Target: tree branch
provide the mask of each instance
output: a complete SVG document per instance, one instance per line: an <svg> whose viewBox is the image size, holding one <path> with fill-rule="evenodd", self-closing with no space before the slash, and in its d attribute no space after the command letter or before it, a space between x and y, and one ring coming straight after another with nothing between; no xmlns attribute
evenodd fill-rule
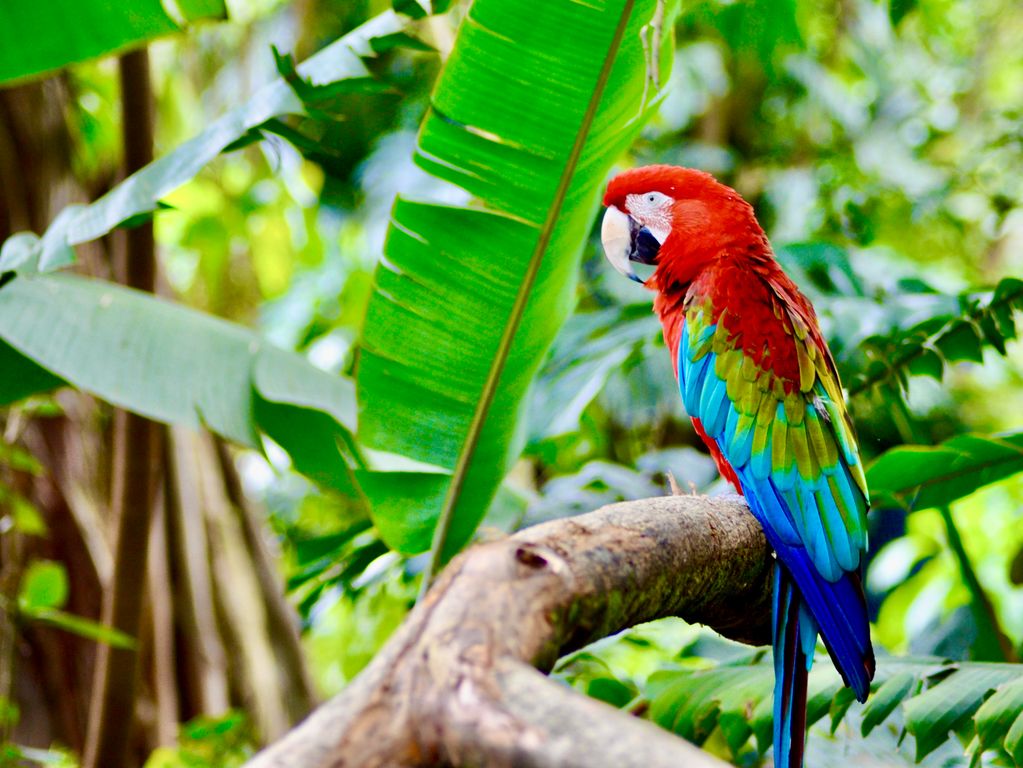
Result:
<svg viewBox="0 0 1023 768"><path fill-rule="evenodd" d="M756 644L769 642L772 556L760 529L741 501L677 496L611 505L589 514L534 526L505 539L476 546L456 558L383 649L349 687L248 763L248 768L270 768L297 765L313 768L446 765L611 767L720 766L720 761L650 724L571 691L531 669L549 670L560 655L630 626L671 615L706 624L735 639Z"/></svg>

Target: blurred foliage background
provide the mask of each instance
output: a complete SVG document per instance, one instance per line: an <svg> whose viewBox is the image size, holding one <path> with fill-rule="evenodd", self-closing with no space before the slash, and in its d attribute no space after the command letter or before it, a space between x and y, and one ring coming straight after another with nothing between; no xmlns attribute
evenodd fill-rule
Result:
<svg viewBox="0 0 1023 768"><path fill-rule="evenodd" d="M909 687L950 675L944 660L1018 662L1023 647L1023 345L1015 337L1013 313L1023 306L1023 266L1023 15L1016 0L838 0L822 3L803 0L685 1L674 23L674 62L662 100L619 167L662 161L708 169L753 202L782 262L814 302L849 394L875 497L867 578L875 641L883 653L922 659ZM373 76L262 140L222 155L169 195L154 220L163 292L188 305L249 326L331 374L353 375L394 196L458 202L464 195L412 163L417 130L466 8L459 2L418 22L413 35L366 60ZM481 523L484 535L593 509L608 502L666 493L668 473L701 493L726 491L683 412L648 292L619 278L603 261L594 230L586 243L573 313L559 333L529 394L522 451ZM260 450L216 447L236 479L301 622L301 648L311 683L307 701L339 691L367 663L412 605L427 558L392 552L377 534L360 494L323 489L295 470L288 452L266 437ZM270 46L303 59L390 6L379 0L252 0L228 4L229 18L151 44L157 157L182 144L283 71ZM744 731L729 730L728 707L713 696L687 717L664 696L690 672L757 663L760 658L676 621L632 630L564 661L557 674L584 691L654 718L744 766L765 760ZM988 685L952 721L930 719L934 753L921 748L921 727L900 711L861 739L862 707L831 729L814 727L807 764L902 765L919 756L932 765L1015 764L1003 730L966 756L967 723L994 685ZM95 199L118 180L122 119L114 58L75 64L43 86L59 93L72 199ZM179 706L177 712L197 715L177 739L163 731L139 748L151 766L237 765L268 732L252 726L253 702L229 679L222 712ZM50 471L17 426L28 418L56 418L74 408L64 394L20 401L6 412L0 535L53 536L53 521L38 494L26 492L22 475ZM5 589L36 610L65 608L67 553L40 548ZM56 757L70 739L60 728L31 728L12 710L3 733L36 749L12 750L0 765ZM828 687L820 717L849 707ZM85 599L68 608L95 620L98 603ZM91 419L109 419L107 407L91 402ZM903 738L906 726L916 737L917 755ZM944 739L951 727L966 741Z"/></svg>

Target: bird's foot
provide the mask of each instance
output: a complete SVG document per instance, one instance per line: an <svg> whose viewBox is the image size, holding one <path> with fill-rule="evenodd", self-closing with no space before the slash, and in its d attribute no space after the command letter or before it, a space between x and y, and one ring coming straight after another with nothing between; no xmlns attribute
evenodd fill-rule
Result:
<svg viewBox="0 0 1023 768"><path fill-rule="evenodd" d="M695 483L691 481L687 481L688 491L683 491L681 487L672 472L668 471L666 475L668 482L670 491L672 496L698 496L697 487Z"/></svg>

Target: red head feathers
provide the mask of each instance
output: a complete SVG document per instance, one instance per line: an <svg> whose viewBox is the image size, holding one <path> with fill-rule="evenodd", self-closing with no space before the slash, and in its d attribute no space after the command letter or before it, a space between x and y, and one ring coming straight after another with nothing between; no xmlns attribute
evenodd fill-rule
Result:
<svg viewBox="0 0 1023 768"><path fill-rule="evenodd" d="M727 310L726 326L755 363L768 366L791 386L799 377L798 358L777 318L776 309L784 305L830 360L812 307L774 260L772 249L750 206L735 190L721 183L704 171L666 165L653 165L625 171L611 180L603 201L607 208L602 225L602 240L607 258L618 271L638 281L630 261L657 265L654 275L644 284L658 293L653 306L661 319L666 341L675 360L686 304L699 296L711 300L713 320Z"/></svg>
<svg viewBox="0 0 1023 768"><path fill-rule="evenodd" d="M675 285L686 286L706 266L722 255L739 253L762 259L770 256L770 247L750 205L733 189L716 181L710 174L697 170L666 165L653 165L625 171L611 180L604 198L604 205L608 207L602 229L602 238L609 261L623 274L636 279L629 262L656 263L657 271L650 287L666 291Z"/></svg>

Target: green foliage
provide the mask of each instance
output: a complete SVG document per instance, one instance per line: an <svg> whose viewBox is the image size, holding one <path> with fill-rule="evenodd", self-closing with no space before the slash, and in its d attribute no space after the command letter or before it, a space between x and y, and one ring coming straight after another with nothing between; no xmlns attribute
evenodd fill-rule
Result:
<svg viewBox="0 0 1023 768"><path fill-rule="evenodd" d="M222 152L258 138L268 122L274 127L279 116L302 113L302 101L287 80L281 76L258 90L248 102L222 116L199 134L135 173L98 200L86 206L72 205L60 212L41 238L31 233L18 233L9 238L0 250L0 272L16 271L29 273L57 269L73 263L75 259L71 246L91 241L159 209L162 198L189 180ZM401 17L385 12L296 67L296 77L322 87L337 87L349 79L363 80L370 76L362 57L374 55L369 41L401 31L404 22Z"/></svg>
<svg viewBox="0 0 1023 768"><path fill-rule="evenodd" d="M4 341L0 339L0 357L4 362L5 375L0 380L0 403L6 404L21 400L31 395L52 390L62 386L65 382L28 357L20 353Z"/></svg>
<svg viewBox="0 0 1023 768"><path fill-rule="evenodd" d="M960 299L960 312L955 314L935 314L904 331L899 331L887 336L874 336L865 340L862 345L870 363L851 381L850 394L855 395L892 378L906 389L909 375L928 375L940 381L946 365L959 361L983 362L983 347L989 345L1005 356L1007 342L1016 338L1014 311L1023 311L1023 281L1013 278L1006 278L1000 282L986 302L975 296L964 294Z"/></svg>
<svg viewBox="0 0 1023 768"><path fill-rule="evenodd" d="M371 529L371 522L362 518L335 532L294 540L295 570L289 577L286 585L289 592L298 600L297 606L302 616L308 616L313 605L318 601L325 591L340 586L346 594L356 597L366 586L366 582L356 583L371 564L389 552L387 547Z"/></svg>
<svg viewBox="0 0 1023 768"><path fill-rule="evenodd" d="M23 768L27 765L36 766L43 768L78 768L79 763L74 754L69 751L57 748L45 749L40 749L9 743L0 744L0 768Z"/></svg>
<svg viewBox="0 0 1023 768"><path fill-rule="evenodd" d="M22 616L30 621L53 627L78 636L115 647L129 649L137 648L135 639L106 625L60 610L52 608L38 607L22 611Z"/></svg>
<svg viewBox="0 0 1023 768"><path fill-rule="evenodd" d="M647 61L638 32L653 14L653 2L612 2L602 7L549 1L525 17L518 2L479 0L471 8L432 99L432 108L420 131L416 163L484 202L486 209L430 205L398 199L366 318L356 379L360 402L359 438L368 446L439 467L442 472L390 474L385 483L365 484L381 534L390 545L405 552L420 552L433 544L435 559L446 560L470 538L521 445L521 418L525 395L549 345L572 306L581 243L591 224L604 175L639 130L647 103L651 63Z"/></svg>
<svg viewBox="0 0 1023 768"><path fill-rule="evenodd" d="M644 346L660 336L660 326L647 303L577 313L569 318L557 339L541 375L543 396L534 398L531 422L537 427L529 437L534 441L551 438L578 430L583 413L600 393L613 372L632 369Z"/></svg>
<svg viewBox="0 0 1023 768"><path fill-rule="evenodd" d="M413 18L422 18L427 15L427 11L419 0L393 0L392 5L395 11L406 14Z"/></svg>
<svg viewBox="0 0 1023 768"><path fill-rule="evenodd" d="M0 83L36 76L71 63L117 51L150 39L175 32L187 24L200 20L226 18L227 10L223 0L186 0L175 4L176 12L173 17L160 0L134 0L130 5L92 0L51 0L45 3L4 3L0 8Z"/></svg>
<svg viewBox="0 0 1023 768"><path fill-rule="evenodd" d="M17 615L20 620L52 626L82 637L124 648L135 648L134 640L123 633L104 625L61 610L70 595L66 570L62 564L46 560L32 561L22 576L17 601Z"/></svg>
<svg viewBox="0 0 1023 768"><path fill-rule="evenodd" d="M327 696L340 691L364 668L403 621L415 600L417 583L404 569L391 567L378 570L378 574L354 592L334 590L318 605L316 621L310 623L305 639L310 666L315 671L320 690Z"/></svg>
<svg viewBox="0 0 1023 768"><path fill-rule="evenodd" d="M79 388L154 419L198 428L204 426L247 447L258 447L260 428L291 453L295 466L329 487L352 490L349 462L353 460L354 401L351 383L316 369L301 356L263 343L256 334L239 326L111 283L62 274L18 278L0 290L0 335L8 345L6 350L26 357Z"/></svg>
<svg viewBox="0 0 1023 768"><path fill-rule="evenodd" d="M11 531L21 535L34 536L44 536L47 531L47 526L38 508L20 492L0 482L0 531L5 532ZM38 460L29 452L15 445L0 443L0 473L21 472L38 477L43 474L43 469Z"/></svg>
<svg viewBox="0 0 1023 768"><path fill-rule="evenodd" d="M933 658L908 657L902 658L880 657L871 696L861 710L861 732L864 737L897 712L901 713L900 721L915 740L918 762L946 742L950 732L955 732L974 754L991 749L1013 757L1015 765L1022 765L1017 723L1023 715L1019 702L1023 685L1023 669L1020 665L956 662ZM653 674L640 693L649 700L650 719L700 745L719 732L735 757L743 753L751 735L756 737L756 751L765 752L771 741L773 667L768 653L752 652L708 667L667 670ZM837 673L825 658L819 658L809 677L807 717L809 725L826 718L832 735L853 707L859 709Z"/></svg>
<svg viewBox="0 0 1023 768"><path fill-rule="evenodd" d="M1023 472L1023 432L997 436L959 435L938 446L903 446L892 449L877 459L868 469L867 477L874 505L881 507L894 505L919 510L948 505L987 485Z"/></svg>
<svg viewBox="0 0 1023 768"><path fill-rule="evenodd" d="M68 586L66 572L62 565L53 561L37 560L30 564L23 575L18 597L18 604L20 612L31 612L35 610L62 607L68 598Z"/></svg>
<svg viewBox="0 0 1023 768"><path fill-rule="evenodd" d="M242 712L232 711L218 717L200 716L182 725L178 747L163 747L153 751L143 768L239 768L255 753L256 742L247 718Z"/></svg>

